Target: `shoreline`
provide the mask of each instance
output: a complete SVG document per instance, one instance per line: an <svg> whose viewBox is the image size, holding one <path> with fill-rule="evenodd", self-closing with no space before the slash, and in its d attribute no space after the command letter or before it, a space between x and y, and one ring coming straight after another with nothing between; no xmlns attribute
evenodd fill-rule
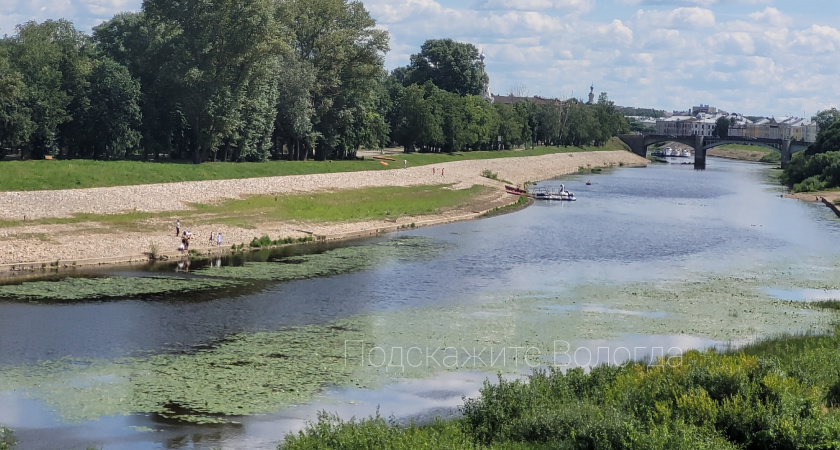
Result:
<svg viewBox="0 0 840 450"><path fill-rule="evenodd" d="M0 277L29 277L86 267L149 264L150 248L166 249L155 253L171 260L186 257L211 257L231 253L231 244L248 246L252 237L264 235L297 238L311 236L318 242L364 238L421 226L429 226L479 218L515 203L519 197L504 192L504 183L480 176L481 171L487 169L498 173L500 178L515 184L573 174L584 168L617 166L644 167L648 161L627 151L560 153L541 156L446 162L434 165L439 169L444 168L446 176L432 176L431 166L419 166L398 171L358 172L290 176L248 179L169 183L165 184L53 191L0 192L0 219L8 219L24 211L32 217L58 218L87 213L114 214L136 211L176 213L181 210L190 210L191 204L216 202L253 195L285 195L315 193L380 186L411 186L448 184L453 189L465 189L477 185L493 187L492 193L473 199L467 206L433 214L357 222L311 223L297 221L260 223L249 229L221 224L199 225L192 230L196 237L193 248L201 255L182 254L175 250L179 241L169 229L174 228L170 223L154 223L166 229L163 233L133 232L117 233L94 221L70 224L20 224L0 229ZM222 246L208 246L210 232L221 230L225 239ZM160 199L154 193L182 191L182 197ZM185 223L181 230L190 229Z"/></svg>

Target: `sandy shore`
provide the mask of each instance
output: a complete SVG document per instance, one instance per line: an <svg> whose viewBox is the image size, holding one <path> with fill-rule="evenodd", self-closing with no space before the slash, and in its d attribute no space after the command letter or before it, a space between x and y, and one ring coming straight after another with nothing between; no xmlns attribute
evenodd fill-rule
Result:
<svg viewBox="0 0 840 450"><path fill-rule="evenodd" d="M258 223L248 229L216 224L195 227L182 222L182 230L188 229L196 235L190 248L203 252L222 252L233 244L248 243L255 236L294 237L314 235L322 239L338 239L386 232L414 224L419 226L473 218L488 210L514 202L517 198L504 193L502 183L479 176L484 169L498 173L499 177L516 184L547 179L576 172L581 167L601 167L613 165L644 166L648 161L627 151L606 151L486 160L469 160L395 170L306 175L229 180L186 182L73 190L0 192L0 219L11 220L70 217L79 213L113 214L135 211L156 212L190 210L190 203L211 203L258 194L285 195L385 186L452 185L455 190L485 184L499 189L476 199L469 207L421 217L401 217L393 221L366 221L342 223ZM87 264L145 261L151 247L156 246L162 254L177 256L178 239L174 232L174 223L157 223L158 233L114 232L98 221L72 224L24 225L0 229L0 271L55 265L62 267ZM221 247L210 246L210 233L222 231L223 243Z"/></svg>

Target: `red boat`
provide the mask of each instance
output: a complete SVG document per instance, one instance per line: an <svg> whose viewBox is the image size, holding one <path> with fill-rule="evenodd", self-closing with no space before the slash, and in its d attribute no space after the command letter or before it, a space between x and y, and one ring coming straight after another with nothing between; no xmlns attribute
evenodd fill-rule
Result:
<svg viewBox="0 0 840 450"><path fill-rule="evenodd" d="M511 194L518 195L523 195L527 196L528 194L527 190L522 189L514 186L506 185L505 187L507 192Z"/></svg>

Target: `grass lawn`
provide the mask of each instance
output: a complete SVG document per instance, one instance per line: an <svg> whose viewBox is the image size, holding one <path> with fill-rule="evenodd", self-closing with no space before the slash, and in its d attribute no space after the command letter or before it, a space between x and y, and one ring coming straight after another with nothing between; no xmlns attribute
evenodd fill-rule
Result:
<svg viewBox="0 0 840 450"><path fill-rule="evenodd" d="M781 158L780 153L769 148L756 145L742 144L728 144L713 148L709 151L716 150L724 156L730 158L770 163L775 163L780 162Z"/></svg>
<svg viewBox="0 0 840 450"><path fill-rule="evenodd" d="M403 153L393 156L397 160L386 166L375 160L367 158L362 161L302 161L298 162L276 161L257 163L238 163L210 162L197 165L184 162L161 162L70 160L37 160L0 162L0 171L3 175L0 179L0 191L68 189L204 180L231 179L369 170L390 170L404 167L401 159L407 159L409 166L427 165L459 160L533 156L555 153L616 150L625 149L618 138L614 138L603 147L539 147L527 150L463 152L437 154Z"/></svg>
<svg viewBox="0 0 840 450"><path fill-rule="evenodd" d="M26 225L45 224L64 224L99 223L107 227L108 231L99 229L95 232L140 232L157 230L159 222L173 222L175 218L186 219L195 224L224 224L246 228L254 228L256 224L263 222L281 222L296 221L316 223L395 219L399 217L429 214L468 205L493 189L483 186L475 186L469 189L453 190L443 185L431 186L399 187L378 187L323 193L279 196L259 195L241 199L229 200L216 204L193 204L194 210L151 213L139 212L116 214L77 214L70 218L46 218L27 221ZM0 228L25 225L20 221L0 221Z"/></svg>

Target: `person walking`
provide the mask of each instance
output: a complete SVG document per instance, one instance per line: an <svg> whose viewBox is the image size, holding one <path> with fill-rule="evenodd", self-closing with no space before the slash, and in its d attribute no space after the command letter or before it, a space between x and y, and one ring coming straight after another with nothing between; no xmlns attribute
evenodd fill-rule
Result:
<svg viewBox="0 0 840 450"><path fill-rule="evenodd" d="M176 219L176 236L179 236L180 234L180 220L178 219Z"/></svg>
<svg viewBox="0 0 840 450"><path fill-rule="evenodd" d="M222 233L220 232L218 232L216 236L217 247L220 247L222 243Z"/></svg>

